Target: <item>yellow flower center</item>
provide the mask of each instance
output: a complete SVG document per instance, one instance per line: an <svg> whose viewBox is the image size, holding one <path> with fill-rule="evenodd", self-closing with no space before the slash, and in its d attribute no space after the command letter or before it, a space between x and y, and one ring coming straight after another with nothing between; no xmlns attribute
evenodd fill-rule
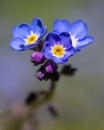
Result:
<svg viewBox="0 0 104 130"><path fill-rule="evenodd" d="M51 51L54 56L61 57L65 54L65 48L61 45L55 45L53 46Z"/></svg>
<svg viewBox="0 0 104 130"><path fill-rule="evenodd" d="M33 34L29 36L28 36L27 40L27 44L34 44L38 38L38 35L34 34Z"/></svg>

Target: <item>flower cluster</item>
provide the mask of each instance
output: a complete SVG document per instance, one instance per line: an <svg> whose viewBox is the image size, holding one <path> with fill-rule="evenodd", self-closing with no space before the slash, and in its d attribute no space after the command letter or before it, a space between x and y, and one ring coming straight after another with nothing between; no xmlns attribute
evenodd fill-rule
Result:
<svg viewBox="0 0 104 130"><path fill-rule="evenodd" d="M15 49L13 50L21 51L30 49L34 50L34 52L31 57L31 61L35 64L33 65L40 65L41 63L41 66L37 72L36 77L40 80L47 80L49 79L57 81L59 77L59 75L57 71L57 64L63 64L67 62L70 57L78 52L84 47L92 43L93 41L93 37L89 36L88 35L88 28L86 24L83 20L78 20L72 23L70 23L66 20L60 20L58 19L54 21L52 31L48 33L45 39L43 39L43 37L46 33L47 32L47 28L44 24L42 20L36 16L29 25L27 24L20 24L19 26L15 26L13 29L12 34L13 32L13 38L10 43L11 48Z"/></svg>

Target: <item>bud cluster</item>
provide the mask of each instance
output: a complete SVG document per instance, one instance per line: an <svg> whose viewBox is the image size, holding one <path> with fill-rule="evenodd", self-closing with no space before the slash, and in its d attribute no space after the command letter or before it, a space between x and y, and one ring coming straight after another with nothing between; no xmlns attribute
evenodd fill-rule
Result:
<svg viewBox="0 0 104 130"><path fill-rule="evenodd" d="M34 52L31 57L31 60L32 62L35 66L40 65L41 65L36 74L37 79L42 80L46 80L51 79L53 81L57 81L59 78L59 73L57 71L57 64L51 60L46 60L46 59L42 53L40 52Z"/></svg>

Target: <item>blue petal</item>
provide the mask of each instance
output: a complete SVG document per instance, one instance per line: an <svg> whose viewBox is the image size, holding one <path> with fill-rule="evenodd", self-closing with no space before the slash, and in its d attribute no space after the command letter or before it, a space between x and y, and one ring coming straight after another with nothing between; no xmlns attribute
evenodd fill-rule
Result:
<svg viewBox="0 0 104 130"><path fill-rule="evenodd" d="M25 48L24 41L20 38L14 38L10 43L10 47L15 50L20 51L25 50Z"/></svg>
<svg viewBox="0 0 104 130"><path fill-rule="evenodd" d="M47 31L47 27L45 26L42 30L40 34L40 36L41 36L45 35ZM37 33L38 33L38 32L37 31Z"/></svg>
<svg viewBox="0 0 104 130"><path fill-rule="evenodd" d="M56 44L61 41L61 39L59 35L55 33L49 33L46 38L46 43L47 41L51 44L49 45L52 46Z"/></svg>
<svg viewBox="0 0 104 130"><path fill-rule="evenodd" d="M69 32L70 30L70 23L66 20L58 20L58 19L54 21L53 27L53 31L60 33L63 32Z"/></svg>
<svg viewBox="0 0 104 130"><path fill-rule="evenodd" d="M46 32L46 27L44 25L43 21L39 18L34 18L31 23L30 26L31 30L35 33L39 33L39 34L44 32L44 29Z"/></svg>
<svg viewBox="0 0 104 130"><path fill-rule="evenodd" d="M87 37L83 40L81 40L77 41L77 43L75 47L73 48L78 49L80 49L90 44L94 41L94 38L89 36Z"/></svg>
<svg viewBox="0 0 104 130"><path fill-rule="evenodd" d="M62 60L66 60L67 59L76 53L75 52L75 51L73 47L71 47L71 48L65 51L65 54L63 58L62 59Z"/></svg>
<svg viewBox="0 0 104 130"><path fill-rule="evenodd" d="M61 59L63 58L52 56L51 60L52 59L56 64L61 64L66 62L68 60L65 61Z"/></svg>
<svg viewBox="0 0 104 130"><path fill-rule="evenodd" d="M29 26L26 24L22 24L18 26L16 26L14 27L12 32L14 37L22 38L26 38L29 34L30 36L30 31L31 31Z"/></svg>
<svg viewBox="0 0 104 130"><path fill-rule="evenodd" d="M51 59L52 55L50 46L47 42L44 46L44 47L42 51L43 55L48 59Z"/></svg>
<svg viewBox="0 0 104 130"><path fill-rule="evenodd" d="M37 41L33 44L27 45L26 44L25 49L30 49L35 47L35 45L36 47L39 42Z"/></svg>
<svg viewBox="0 0 104 130"><path fill-rule="evenodd" d="M60 34L61 39L61 43L64 47L68 49L72 47L72 45L69 33L64 32Z"/></svg>
<svg viewBox="0 0 104 130"><path fill-rule="evenodd" d="M67 60L69 59L62 59L61 65L62 64L63 64L69 61Z"/></svg>
<svg viewBox="0 0 104 130"><path fill-rule="evenodd" d="M71 35L75 36L75 38L82 39L86 37L88 32L88 28L86 24L81 20L79 20L75 21L75 22L71 24L71 33L70 31Z"/></svg>

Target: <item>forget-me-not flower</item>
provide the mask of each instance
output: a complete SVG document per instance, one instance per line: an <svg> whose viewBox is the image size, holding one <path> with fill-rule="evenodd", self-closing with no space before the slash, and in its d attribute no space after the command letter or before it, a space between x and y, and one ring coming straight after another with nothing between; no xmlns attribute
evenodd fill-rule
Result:
<svg viewBox="0 0 104 130"><path fill-rule="evenodd" d="M30 24L31 25L25 24L20 24L19 26L15 26L13 29L12 34L13 32L13 38L10 43L11 48L12 48L18 51L21 51L32 48L36 46L37 46L37 45L42 38L42 37L46 32L47 28L46 30L46 27L41 19L36 17L37 18L34 18Z"/></svg>
<svg viewBox="0 0 104 130"><path fill-rule="evenodd" d="M78 20L72 23L70 23L66 20L58 20L58 19L54 21L53 28L53 32L59 33L60 34L64 32L66 32L70 34L70 38L72 43L72 47L77 51L81 50L81 48L82 48L93 42L94 39L92 38L94 37L88 36L88 28L84 21L82 20Z"/></svg>
<svg viewBox="0 0 104 130"><path fill-rule="evenodd" d="M67 33L61 33L60 35L55 33L49 33L47 37L46 38L45 44L42 52L43 52L44 55L47 59L52 60L57 64L61 64L67 62L69 57L73 55L75 53L73 47L71 46L70 35Z"/></svg>

